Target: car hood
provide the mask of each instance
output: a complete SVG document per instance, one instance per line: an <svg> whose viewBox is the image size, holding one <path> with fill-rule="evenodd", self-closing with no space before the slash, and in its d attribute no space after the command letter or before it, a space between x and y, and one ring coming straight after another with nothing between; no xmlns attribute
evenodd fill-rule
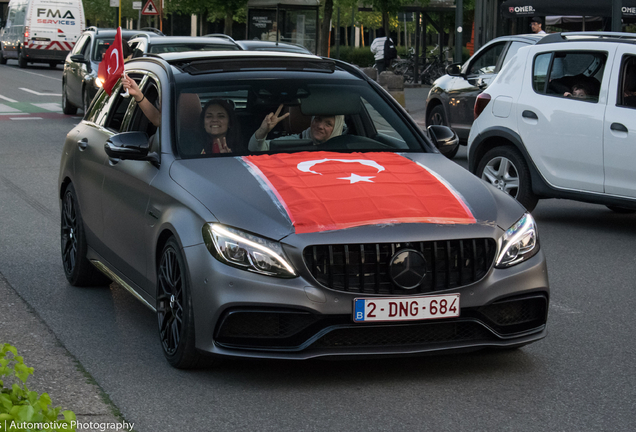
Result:
<svg viewBox="0 0 636 432"><path fill-rule="evenodd" d="M339 239L356 238L358 233L368 233L377 237L377 227L398 227L397 231L416 226L420 233L445 232L444 237L474 237L476 227L480 227L486 237L494 235L493 230L505 230L524 214L524 209L514 199L490 186L442 155L419 153L341 153L313 152L241 157L219 157L175 161L170 168L170 177L204 205L218 222L278 240L295 233L307 237L336 232ZM381 179L389 177L393 168L391 161L404 159L413 172L406 177L392 179L384 186ZM377 194L372 192L381 186L386 187ZM421 197L416 200L410 199L416 195Z"/></svg>

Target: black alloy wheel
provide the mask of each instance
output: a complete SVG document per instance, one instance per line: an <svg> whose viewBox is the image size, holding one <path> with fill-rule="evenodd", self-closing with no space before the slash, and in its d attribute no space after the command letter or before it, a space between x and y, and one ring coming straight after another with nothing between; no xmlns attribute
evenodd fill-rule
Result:
<svg viewBox="0 0 636 432"><path fill-rule="evenodd" d="M67 86L65 81L63 84L62 105L63 113L67 115L75 115L77 112L77 108L68 101L67 92Z"/></svg>
<svg viewBox="0 0 636 432"><path fill-rule="evenodd" d="M94 267L86 257L87 249L86 237L80 210L77 199L76 193L72 184L69 184L64 193L61 214L61 251L64 271L67 279L72 286L85 286L108 285L111 281Z"/></svg>
<svg viewBox="0 0 636 432"><path fill-rule="evenodd" d="M157 288L156 307L160 338L164 354L168 362L174 367L180 369L189 369L199 366L200 355L195 348L194 319L189 288L189 278L186 272L185 262L177 242L172 237L164 246L157 269Z"/></svg>

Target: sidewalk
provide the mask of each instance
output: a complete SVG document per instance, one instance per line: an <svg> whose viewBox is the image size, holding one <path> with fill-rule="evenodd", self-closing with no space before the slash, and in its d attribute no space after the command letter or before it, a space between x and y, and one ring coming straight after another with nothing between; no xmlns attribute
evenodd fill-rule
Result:
<svg viewBox="0 0 636 432"><path fill-rule="evenodd" d="M27 379L28 389L40 393L47 392L55 406L61 406L62 410L71 410L76 414L78 423L82 423L82 426L92 423L92 427L76 427L78 431L87 431L94 432L110 429L100 429L105 426L123 422L113 414L115 407L105 402L106 396L88 374L62 345L48 327L23 299L12 288L2 274L0 274L0 345L8 343L16 347L19 355L23 357L26 365L34 368L34 374ZM0 431L5 432L5 424L0 422Z"/></svg>

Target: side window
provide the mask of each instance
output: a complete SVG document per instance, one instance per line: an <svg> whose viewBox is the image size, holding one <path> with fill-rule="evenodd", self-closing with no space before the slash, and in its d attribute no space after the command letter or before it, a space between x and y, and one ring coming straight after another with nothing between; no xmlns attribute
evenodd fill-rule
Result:
<svg viewBox="0 0 636 432"><path fill-rule="evenodd" d="M513 41L510 45L505 55L504 62L503 60L502 67L504 65L514 57L520 48L528 46L528 44L523 42L515 41Z"/></svg>
<svg viewBox="0 0 636 432"><path fill-rule="evenodd" d="M104 109L109 99L108 94L102 89L96 96L96 100L91 106L91 108L85 117L85 120L101 125L105 116L105 111Z"/></svg>
<svg viewBox="0 0 636 432"><path fill-rule="evenodd" d="M495 73L497 62L506 44L505 42L488 47L485 51L481 52L477 58L470 64L468 75L476 75L491 74Z"/></svg>
<svg viewBox="0 0 636 432"><path fill-rule="evenodd" d="M636 106L636 56L630 55L625 55L622 59L620 84L618 90L617 101L617 105L620 106L634 109Z"/></svg>
<svg viewBox="0 0 636 432"><path fill-rule="evenodd" d="M566 97L589 102L597 102L599 97L600 89L608 53L591 51L558 51L551 53L541 54L535 58L533 82L537 92L556 97ZM546 63L548 65L546 73Z"/></svg>
<svg viewBox="0 0 636 432"><path fill-rule="evenodd" d="M84 58L88 60L90 55L90 48L92 44L92 39L89 35L87 41L85 44L82 48L81 50L81 54L85 57Z"/></svg>
<svg viewBox="0 0 636 432"><path fill-rule="evenodd" d="M110 96L116 98L112 106L111 104L111 112L106 123L105 127L117 133L122 131L122 126L124 118L132 99L131 97L126 98L121 95L121 84L113 88L113 94Z"/></svg>
<svg viewBox="0 0 636 432"><path fill-rule="evenodd" d="M533 74L533 88L535 92L543 94L545 90L550 62L552 57L552 53L545 53L539 55L535 57L534 61Z"/></svg>
<svg viewBox="0 0 636 432"><path fill-rule="evenodd" d="M137 104L133 112L130 124L128 128L129 131L142 131L147 133L149 137L150 137L156 134L158 130L146 116ZM157 110L161 111L160 94L160 87L155 79L148 78L145 84L142 88L143 93L150 103L154 105ZM139 83L141 80L141 76L129 75Z"/></svg>

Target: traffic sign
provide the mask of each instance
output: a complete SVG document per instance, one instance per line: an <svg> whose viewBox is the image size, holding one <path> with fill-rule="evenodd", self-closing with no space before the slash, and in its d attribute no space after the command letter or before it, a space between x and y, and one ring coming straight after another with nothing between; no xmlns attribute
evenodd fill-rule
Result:
<svg viewBox="0 0 636 432"><path fill-rule="evenodd" d="M134 11L135 10L141 10L142 8L142 2L140 1L133 1L132 3Z"/></svg>
<svg viewBox="0 0 636 432"><path fill-rule="evenodd" d="M148 0L143 8L141 13L144 15L159 15L158 9L156 7L153 1L154 0Z"/></svg>

